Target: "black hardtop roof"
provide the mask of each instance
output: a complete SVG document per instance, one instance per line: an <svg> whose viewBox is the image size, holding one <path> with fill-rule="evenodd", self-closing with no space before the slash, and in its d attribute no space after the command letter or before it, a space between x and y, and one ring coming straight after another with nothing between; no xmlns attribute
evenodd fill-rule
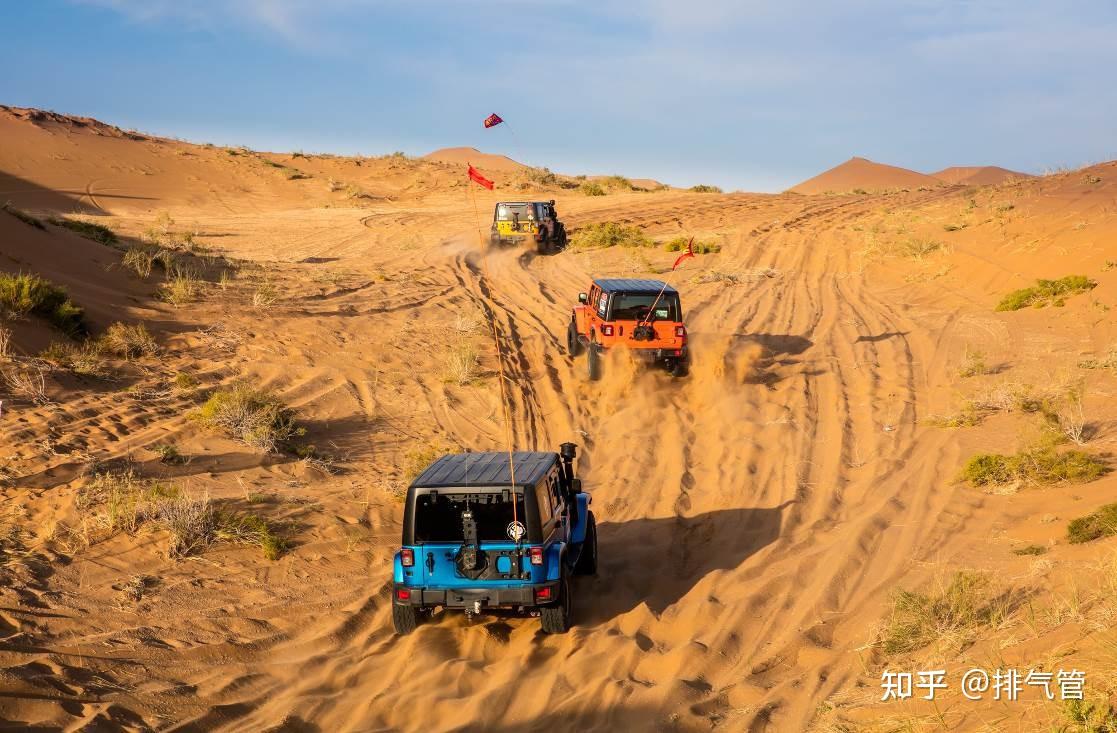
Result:
<svg viewBox="0 0 1117 733"><path fill-rule="evenodd" d="M540 204L548 204L551 202L548 200L534 200L530 201L503 201L497 202L496 206L505 205L517 205Z"/></svg>
<svg viewBox="0 0 1117 733"><path fill-rule="evenodd" d="M411 488L511 486L508 452L472 452L467 453L444 455L423 471L411 484ZM532 486L545 477L547 473L559 460L556 452L527 452L512 453L512 462L515 472L516 486Z"/></svg>
<svg viewBox="0 0 1117 733"><path fill-rule="evenodd" d="M614 278L616 279L595 279L594 281L603 291L612 292L642 293L646 292L657 293L662 289L664 293L674 294L678 292L670 285L665 286L663 281L647 279Z"/></svg>

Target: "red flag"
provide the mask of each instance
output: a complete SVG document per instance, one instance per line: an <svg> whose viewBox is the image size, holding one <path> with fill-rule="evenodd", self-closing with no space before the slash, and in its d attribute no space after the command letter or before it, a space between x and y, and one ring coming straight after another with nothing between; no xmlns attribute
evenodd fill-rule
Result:
<svg viewBox="0 0 1117 733"><path fill-rule="evenodd" d="M491 128L503 122L503 118L494 113L485 118L483 125L485 129Z"/></svg>
<svg viewBox="0 0 1117 733"><path fill-rule="evenodd" d="M675 270L684 260L695 256L693 250L693 237L688 241L687 251L679 256L675 261L671 270Z"/></svg>
<svg viewBox="0 0 1117 733"><path fill-rule="evenodd" d="M494 182L485 177L470 164L468 166L468 172L469 178L489 190L493 190L494 186Z"/></svg>

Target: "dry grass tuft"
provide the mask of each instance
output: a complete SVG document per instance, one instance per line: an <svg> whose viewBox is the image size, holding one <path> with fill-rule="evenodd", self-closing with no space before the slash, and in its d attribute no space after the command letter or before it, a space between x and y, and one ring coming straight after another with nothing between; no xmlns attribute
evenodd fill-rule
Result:
<svg viewBox="0 0 1117 733"><path fill-rule="evenodd" d="M1010 590L995 590L989 576L983 573L959 571L948 579L939 578L927 590L920 592L899 589L893 594L891 615L877 641L884 653L889 655L909 653L934 643L960 649L976 637L982 629L996 628L1006 621L1023 599L1023 594Z"/></svg>
<svg viewBox="0 0 1117 733"><path fill-rule="evenodd" d="M963 363L959 370L959 377L966 378L989 374L990 369L986 363L984 354L980 351L972 350L967 346L963 356Z"/></svg>
<svg viewBox="0 0 1117 733"><path fill-rule="evenodd" d="M45 371L40 367L32 365L30 366L19 366L0 372L0 376L9 393L15 396L25 398L36 404L43 405L51 402L46 393L46 386Z"/></svg>
<svg viewBox="0 0 1117 733"><path fill-rule="evenodd" d="M447 382L462 385L469 384L477 378L479 370L479 352L477 346L470 341L463 339L451 348L446 357L443 369L443 380Z"/></svg>
<svg viewBox="0 0 1117 733"><path fill-rule="evenodd" d="M254 388L240 381L227 389L216 391L192 416L202 424L220 430L249 445L268 452L281 450L295 437L305 434L305 430L297 425L294 411L287 407L277 395L268 391Z"/></svg>
<svg viewBox="0 0 1117 733"><path fill-rule="evenodd" d="M110 325L99 341L102 348L108 352L127 359L143 356L150 356L158 353L158 347L154 338L142 323L136 324L127 324L118 322Z"/></svg>

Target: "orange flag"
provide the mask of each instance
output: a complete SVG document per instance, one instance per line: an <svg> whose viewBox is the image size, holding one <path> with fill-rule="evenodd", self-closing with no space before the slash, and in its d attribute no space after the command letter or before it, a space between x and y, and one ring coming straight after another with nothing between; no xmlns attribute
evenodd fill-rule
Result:
<svg viewBox="0 0 1117 733"><path fill-rule="evenodd" d="M469 178L489 190L493 190L494 186L494 182L485 177L470 164L468 166L468 172Z"/></svg>
<svg viewBox="0 0 1117 733"><path fill-rule="evenodd" d="M695 256L693 250L693 237L688 241L687 251L679 256L675 261L671 270L675 270L684 260Z"/></svg>

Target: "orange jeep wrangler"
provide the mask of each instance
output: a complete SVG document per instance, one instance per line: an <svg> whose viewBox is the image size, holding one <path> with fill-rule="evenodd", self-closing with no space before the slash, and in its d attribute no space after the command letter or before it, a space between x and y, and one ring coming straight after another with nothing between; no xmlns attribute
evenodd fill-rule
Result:
<svg viewBox="0 0 1117 733"><path fill-rule="evenodd" d="M567 336L567 349L573 358L586 351L589 380L601 379L604 350L616 347L627 348L634 356L665 367L676 377L685 376L690 368L686 328L683 322L678 291L661 281L642 279L596 279L587 293L579 293L579 305L573 308Z"/></svg>

